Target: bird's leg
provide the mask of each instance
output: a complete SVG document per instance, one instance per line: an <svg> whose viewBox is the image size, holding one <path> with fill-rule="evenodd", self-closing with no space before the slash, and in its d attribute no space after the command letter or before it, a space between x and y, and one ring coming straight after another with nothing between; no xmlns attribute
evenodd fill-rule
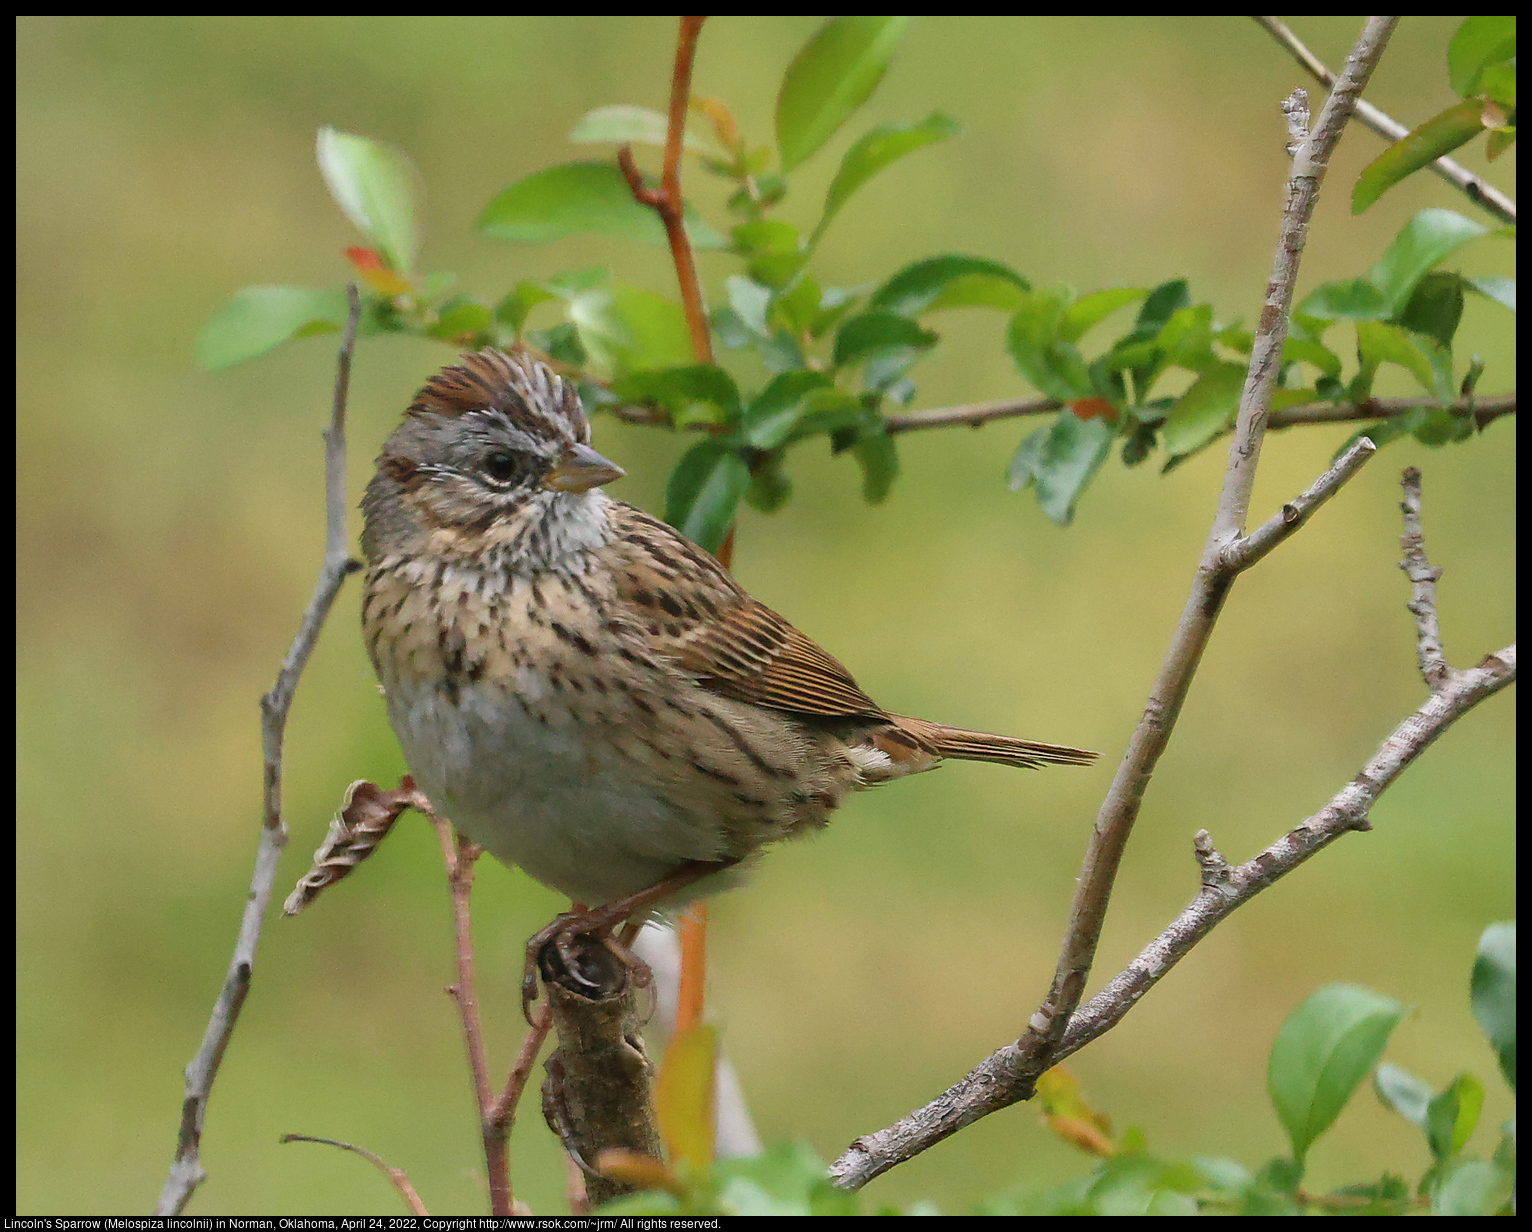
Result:
<svg viewBox="0 0 1532 1232"><path fill-rule="evenodd" d="M640 917L655 905L664 901L711 874L725 870L739 861L733 859L720 861L689 861L647 889L591 909L574 903L573 909L558 916L530 939L527 946L522 985L523 1011L530 1024L532 1006L536 999L540 954L551 941L566 970L576 970L581 961L573 946L577 936L595 937L612 953L622 967L642 983L652 978L646 966L628 947L636 933L635 927L621 941L611 935L614 928L636 916Z"/></svg>

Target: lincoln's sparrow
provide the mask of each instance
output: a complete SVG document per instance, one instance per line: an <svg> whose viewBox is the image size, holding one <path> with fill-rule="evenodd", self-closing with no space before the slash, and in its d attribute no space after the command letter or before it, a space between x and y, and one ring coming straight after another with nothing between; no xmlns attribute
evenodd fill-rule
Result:
<svg viewBox="0 0 1532 1232"><path fill-rule="evenodd" d="M530 357L486 349L442 370L426 384L384 446L363 502L367 571L363 621L367 645L412 776L434 805L488 852L593 909L563 916L537 940L601 930L656 904L672 906L729 884L764 844L820 828L850 791L932 768L947 757L1023 766L1089 763L1095 753L971 731L889 713L866 696L841 664L772 610L748 596L713 558L673 529L600 490L624 472L589 447L589 426L573 386Z"/></svg>

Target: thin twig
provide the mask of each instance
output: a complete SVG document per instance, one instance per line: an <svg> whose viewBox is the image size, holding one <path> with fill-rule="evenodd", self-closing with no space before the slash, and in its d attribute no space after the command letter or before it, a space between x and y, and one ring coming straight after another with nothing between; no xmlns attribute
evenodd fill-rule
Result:
<svg viewBox="0 0 1532 1232"><path fill-rule="evenodd" d="M1354 476L1376 451L1377 447L1370 438L1364 436L1355 442L1314 484L1287 503L1256 531L1224 548L1224 561L1232 570L1248 569L1301 527L1318 507L1331 498L1348 480Z"/></svg>
<svg viewBox="0 0 1532 1232"><path fill-rule="evenodd" d="M1436 612L1436 585L1442 571L1430 565L1425 554L1420 515L1421 477L1418 469L1411 467L1403 471L1401 508L1404 524L1400 542L1405 556L1400 565L1412 584L1412 596L1408 608L1417 621L1417 652L1421 673L1429 689L1437 690L1453 671L1446 662Z"/></svg>
<svg viewBox="0 0 1532 1232"><path fill-rule="evenodd" d="M1370 830L1369 816L1378 799L1437 738L1468 711L1506 687L1516 678L1516 645L1512 643L1465 672L1449 668L1440 674L1425 702L1400 722L1356 775L1319 810L1247 862L1231 869L1204 830L1195 835L1194 852L1200 871L1200 887L1193 899L1169 926L1076 1013L1047 1060L1056 1064L1114 1027L1204 937L1235 910L1347 832ZM1029 1063L1022 1041L998 1050L938 1098L877 1133L858 1139L829 1169L831 1180L842 1188L855 1189L959 1129L1028 1095L1018 1076ZM1418 499L1404 510L1406 541L1419 531ZM1419 593L1413 576L1410 609L1415 612Z"/></svg>
<svg viewBox="0 0 1532 1232"><path fill-rule="evenodd" d="M682 16L680 20L669 105L667 135L660 188L652 191L643 184L628 145L618 150L618 163L636 201L655 210L664 225L676 272L694 354L700 363L712 363L712 347L694 257L684 226L684 207L680 178L685 123L696 46L705 16Z"/></svg>
<svg viewBox="0 0 1532 1232"><path fill-rule="evenodd" d="M490 1086L487 1058L479 1017L474 978L470 901L475 862L483 850L453 829L451 825L436 813L428 800L419 794L415 807L427 816L436 831L448 877L455 938L456 982L446 990L458 1006L469 1062L488 1181L492 1216L507 1216L513 1213L507 1140L500 1131L494 1113L497 1106Z"/></svg>
<svg viewBox="0 0 1532 1232"><path fill-rule="evenodd" d="M200 1136L211 1088L250 986L257 943L287 833L281 816L281 777L283 734L294 691L325 619L347 575L360 567L347 553L345 494L345 419L350 370L360 312L360 297L355 283L347 286L349 313L339 352L330 423L323 435L325 443L326 547L316 586L276 680L261 702L264 771L262 827L251 881L231 962L198 1052L187 1067L176 1153L156 1207L157 1215L180 1214L206 1174L199 1159Z"/></svg>
<svg viewBox="0 0 1532 1232"><path fill-rule="evenodd" d="M353 1144L338 1140L299 1134L285 1134L278 1140L283 1144L294 1142L307 1142L334 1146L357 1154L366 1159L386 1175L415 1215L428 1216L428 1212L403 1170L392 1167L374 1153Z"/></svg>
<svg viewBox="0 0 1532 1232"><path fill-rule="evenodd" d="M1063 408L1063 402L1049 398L996 400L885 416L885 424L888 434L943 427L966 426L977 428L994 421L1055 413ZM1267 431L1302 425L1356 422L1385 419L1414 410L1437 410L1439 406L1435 399L1426 396L1415 398L1378 398L1359 403L1325 401L1300 404L1268 412ZM1517 394L1513 393L1454 402L1445 409L1456 415L1473 415L1479 429L1500 417L1517 413ZM658 423L664 421L648 407L613 406L612 413L630 423ZM685 426L707 427L706 423Z"/></svg>
<svg viewBox="0 0 1532 1232"><path fill-rule="evenodd" d="M1188 600L1150 698L1101 808L1083 864L1054 981L1020 1045L1024 1051L1035 1050L1037 1073L1046 1067L1082 995L1104 921L1116 871L1160 754L1164 751L1217 618L1238 569L1228 549L1240 541L1288 326L1288 316L1308 226L1329 160L1354 105L1384 49L1397 18L1369 18L1349 57L1343 74L1324 104L1312 132L1297 143L1275 255L1234 432L1220 501Z"/></svg>
<svg viewBox="0 0 1532 1232"><path fill-rule="evenodd" d="M1508 223L1516 222L1516 204L1480 177L1445 155L1430 164L1431 170L1487 210ZM1290 53L1308 73L1328 88L1333 87L1336 77L1277 17L1254 15L1253 19ZM1356 118L1391 143L1401 141L1411 130L1367 101L1359 100L1356 107Z"/></svg>

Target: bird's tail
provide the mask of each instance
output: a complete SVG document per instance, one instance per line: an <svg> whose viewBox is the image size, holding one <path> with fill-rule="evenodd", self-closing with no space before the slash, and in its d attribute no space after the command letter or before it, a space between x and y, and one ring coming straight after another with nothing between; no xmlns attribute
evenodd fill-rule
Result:
<svg viewBox="0 0 1532 1232"><path fill-rule="evenodd" d="M900 715L889 715L893 722L906 733L941 758L977 761L1032 768L1050 764L1069 765L1089 765L1098 757L1096 752L953 727Z"/></svg>

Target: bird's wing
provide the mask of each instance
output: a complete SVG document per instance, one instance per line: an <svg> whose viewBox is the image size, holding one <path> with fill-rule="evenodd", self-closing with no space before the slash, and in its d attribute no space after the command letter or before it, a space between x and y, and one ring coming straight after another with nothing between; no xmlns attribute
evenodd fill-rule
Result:
<svg viewBox="0 0 1532 1232"><path fill-rule="evenodd" d="M732 698L809 717L885 720L887 716L858 686L846 668L781 616L747 595L714 558L667 525L636 509L615 502L617 540L623 562L618 577L618 596L626 602L629 617L643 630L651 652L695 676L704 687Z"/></svg>

